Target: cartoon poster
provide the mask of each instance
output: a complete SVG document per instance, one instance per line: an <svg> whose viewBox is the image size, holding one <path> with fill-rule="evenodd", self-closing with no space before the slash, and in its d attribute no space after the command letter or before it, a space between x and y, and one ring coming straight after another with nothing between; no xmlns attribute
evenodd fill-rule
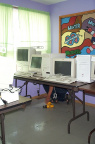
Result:
<svg viewBox="0 0 95 144"><path fill-rule="evenodd" d="M78 54L85 55L89 54L90 55L95 55L95 10L90 11L84 12L83 12L76 14L65 17L59 17L60 19L60 34L59 34L61 38L59 39L61 40L60 45L60 50L58 50L62 53L66 53L66 57L71 58L77 57L75 56Z"/></svg>

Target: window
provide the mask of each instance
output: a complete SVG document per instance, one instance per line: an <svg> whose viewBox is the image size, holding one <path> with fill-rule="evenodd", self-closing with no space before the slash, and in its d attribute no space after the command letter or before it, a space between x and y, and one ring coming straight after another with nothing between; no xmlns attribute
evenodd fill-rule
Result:
<svg viewBox="0 0 95 144"><path fill-rule="evenodd" d="M51 51L51 40L50 23L50 16L48 12L37 11L35 10L24 8L19 7L17 8L13 8L13 6L5 4L0 4L0 55L6 56L13 57L16 51L16 47L30 47L41 48L43 52L47 52L50 53Z"/></svg>
<svg viewBox="0 0 95 144"><path fill-rule="evenodd" d="M19 6L18 11L19 21L19 25L20 29L19 27L20 33L19 31L20 39L20 46L36 47L39 46L39 48L43 48L41 49L48 52L50 52L51 47L51 43L50 26L50 16L48 12L44 12L40 11L27 9L25 8L20 8Z"/></svg>
<svg viewBox="0 0 95 144"><path fill-rule="evenodd" d="M0 55L3 56L9 56L13 55L13 10L12 6L3 4L0 4Z"/></svg>

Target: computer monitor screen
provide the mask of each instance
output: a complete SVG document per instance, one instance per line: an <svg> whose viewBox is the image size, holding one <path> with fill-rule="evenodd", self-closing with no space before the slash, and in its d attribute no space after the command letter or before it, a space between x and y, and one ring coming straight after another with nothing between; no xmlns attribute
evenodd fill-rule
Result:
<svg viewBox="0 0 95 144"><path fill-rule="evenodd" d="M61 74L65 76L68 76L75 77L75 59L73 58L60 58L62 59L58 58L56 59L54 59L53 62L53 72L54 76L56 74Z"/></svg>
<svg viewBox="0 0 95 144"><path fill-rule="evenodd" d="M42 58L40 57L32 57L31 67L34 68L41 68L41 64Z"/></svg>
<svg viewBox="0 0 95 144"><path fill-rule="evenodd" d="M61 61L55 61L55 74L61 73L63 75L71 75L71 62Z"/></svg>
<svg viewBox="0 0 95 144"><path fill-rule="evenodd" d="M36 55L32 55L31 58L29 67L29 71L34 72L40 72L41 73L42 68L41 70L42 66L42 56L40 55L34 54Z"/></svg>
<svg viewBox="0 0 95 144"><path fill-rule="evenodd" d="M28 47L18 47L17 50L16 55L16 59L17 63L28 64L30 59L30 48Z"/></svg>
<svg viewBox="0 0 95 144"><path fill-rule="evenodd" d="M28 49L18 49L17 52L17 61L27 61L28 63Z"/></svg>

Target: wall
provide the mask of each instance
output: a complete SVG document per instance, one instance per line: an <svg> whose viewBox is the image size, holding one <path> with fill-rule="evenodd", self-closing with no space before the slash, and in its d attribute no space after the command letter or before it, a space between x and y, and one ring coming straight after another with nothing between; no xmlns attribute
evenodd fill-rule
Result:
<svg viewBox="0 0 95 144"><path fill-rule="evenodd" d="M61 2L56 4L50 5L50 9L51 23L51 34L52 46L51 44L52 52L54 53L58 53L59 51L59 16L71 14L81 12L95 9L95 1L93 0L66 0L68 1Z"/></svg>
<svg viewBox="0 0 95 144"><path fill-rule="evenodd" d="M34 84L33 84L29 82L28 85L27 91L27 95L28 95L32 97L39 95L37 93L38 88L39 90L39 85L37 84L38 85ZM24 85L22 89L21 90L20 96L21 95L22 96L26 96L26 85ZM25 83L25 81L17 80L17 87L21 88L20 87ZM46 93L45 90L44 90L42 85L40 85L40 94ZM15 80L14 78L13 84L15 87Z"/></svg>
<svg viewBox="0 0 95 144"><path fill-rule="evenodd" d="M0 3L10 4L11 5L23 7L34 9L44 11L49 12L49 6L48 6L44 4L39 3L31 1L32 0L0 0Z"/></svg>
<svg viewBox="0 0 95 144"><path fill-rule="evenodd" d="M95 0L66 0L68 1L61 2L56 4L50 5L50 9L51 23L51 39L52 43L51 47L52 49L52 53L58 53L59 51L59 16L71 14L85 11L94 10L95 8ZM91 96L86 95L86 102L89 103L95 104L95 98ZM82 98L82 92L80 92L76 93L77 96L81 98Z"/></svg>

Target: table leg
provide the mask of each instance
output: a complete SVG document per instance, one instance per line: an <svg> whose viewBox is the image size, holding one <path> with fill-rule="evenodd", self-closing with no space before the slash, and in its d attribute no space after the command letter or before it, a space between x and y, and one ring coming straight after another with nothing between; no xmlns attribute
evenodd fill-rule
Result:
<svg viewBox="0 0 95 144"><path fill-rule="evenodd" d="M70 126L71 122L75 119L75 92L73 90L72 95L72 100L73 112L73 118L69 121L68 126L68 134L70 134Z"/></svg>
<svg viewBox="0 0 95 144"><path fill-rule="evenodd" d="M1 138L2 144L5 144L5 135L4 122L4 114L2 114L0 115L1 123Z"/></svg>
<svg viewBox="0 0 95 144"><path fill-rule="evenodd" d="M95 132L95 128L89 133L88 140L88 144L90 144L90 141L92 133Z"/></svg>
<svg viewBox="0 0 95 144"><path fill-rule="evenodd" d="M83 114L85 114L86 112L87 116L87 121L89 121L89 112L87 111L85 111L85 92L83 90Z"/></svg>
<svg viewBox="0 0 95 144"><path fill-rule="evenodd" d="M68 134L70 134L70 126L71 122L84 115L85 114L87 114L87 119L89 122L89 112L87 111L85 111L85 93L83 91L83 103L82 101L83 107L83 112L80 114L76 116L75 113L75 101L76 95L75 97L75 92L73 90L72 94L72 98L73 108L73 118L69 121L68 126Z"/></svg>
<svg viewBox="0 0 95 144"><path fill-rule="evenodd" d="M17 79L15 79L15 87L17 87Z"/></svg>
<svg viewBox="0 0 95 144"><path fill-rule="evenodd" d="M27 88L28 82L26 82L26 97L27 95Z"/></svg>
<svg viewBox="0 0 95 144"><path fill-rule="evenodd" d="M26 81L26 93L25 97L29 97L28 96L31 98L32 98L31 95L27 95L27 93L28 81Z"/></svg>

